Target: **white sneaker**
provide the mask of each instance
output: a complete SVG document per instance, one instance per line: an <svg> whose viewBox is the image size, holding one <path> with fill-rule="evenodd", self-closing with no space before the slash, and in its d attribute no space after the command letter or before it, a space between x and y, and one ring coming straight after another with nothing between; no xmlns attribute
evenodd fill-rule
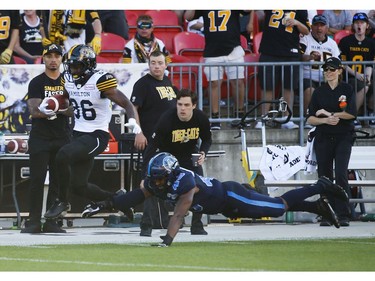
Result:
<svg viewBox="0 0 375 281"><path fill-rule="evenodd" d="M257 129L261 129L262 127L262 122L261 121L257 121L255 127L253 128Z"/></svg>
<svg viewBox="0 0 375 281"><path fill-rule="evenodd" d="M297 129L300 127L292 121L290 121L286 123L281 125L281 128L284 129Z"/></svg>

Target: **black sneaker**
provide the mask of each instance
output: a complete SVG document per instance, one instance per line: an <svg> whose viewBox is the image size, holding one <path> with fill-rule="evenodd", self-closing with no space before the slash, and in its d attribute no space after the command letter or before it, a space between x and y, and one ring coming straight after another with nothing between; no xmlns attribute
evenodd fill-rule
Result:
<svg viewBox="0 0 375 281"><path fill-rule="evenodd" d="M221 123L219 122L212 122L210 125L210 130L221 130Z"/></svg>
<svg viewBox="0 0 375 281"><path fill-rule="evenodd" d="M328 178L323 176L317 181L317 185L319 183L323 185L324 193L329 193L341 200L347 202L348 202L349 199L347 194L344 189L340 186L334 183L329 179Z"/></svg>
<svg viewBox="0 0 375 281"><path fill-rule="evenodd" d="M25 228L21 229L20 233L27 233L36 234L41 233L41 224L40 222L36 223L28 221L26 221L25 224Z"/></svg>
<svg viewBox="0 0 375 281"><path fill-rule="evenodd" d="M337 217L335 213L329 203L327 198L321 198L316 201L317 203L318 214L322 216L322 219L328 221L331 225L333 224L336 228L340 228L340 225Z"/></svg>
<svg viewBox="0 0 375 281"><path fill-rule="evenodd" d="M67 212L71 210L71 206L70 203L66 202L60 202L57 198L53 205L49 208L44 215L45 218L48 219L55 219L59 217L63 217L65 216Z"/></svg>
<svg viewBox="0 0 375 281"><path fill-rule="evenodd" d="M202 228L191 228L191 235L207 235L208 233Z"/></svg>
<svg viewBox="0 0 375 281"><path fill-rule="evenodd" d="M84 218L92 217L93 215L97 214L102 211L108 209L107 206L107 201L101 201L99 202L92 202L84 207L84 209L81 215Z"/></svg>
<svg viewBox="0 0 375 281"><path fill-rule="evenodd" d="M140 235L141 236L151 237L152 232L152 228L141 228Z"/></svg>
<svg viewBox="0 0 375 281"><path fill-rule="evenodd" d="M340 226L345 227L349 227L350 225L350 220L347 218L340 218L339 221Z"/></svg>
<svg viewBox="0 0 375 281"><path fill-rule="evenodd" d="M66 230L65 230L61 228L56 220L45 220L47 221L43 224L42 231L44 233L66 233Z"/></svg>

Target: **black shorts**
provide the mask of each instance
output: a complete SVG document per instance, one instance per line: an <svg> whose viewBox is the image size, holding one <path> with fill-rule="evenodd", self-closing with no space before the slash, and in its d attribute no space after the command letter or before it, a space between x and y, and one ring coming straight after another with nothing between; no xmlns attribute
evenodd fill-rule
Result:
<svg viewBox="0 0 375 281"><path fill-rule="evenodd" d="M260 86L262 90L271 91L278 88L279 86L284 89L296 89L298 85L299 76L298 69L298 65L289 65L284 62L289 62L300 61L298 57L285 57L273 56L261 54L258 62L272 62L277 63L281 62L285 63L281 65L263 66L259 67L259 76Z"/></svg>

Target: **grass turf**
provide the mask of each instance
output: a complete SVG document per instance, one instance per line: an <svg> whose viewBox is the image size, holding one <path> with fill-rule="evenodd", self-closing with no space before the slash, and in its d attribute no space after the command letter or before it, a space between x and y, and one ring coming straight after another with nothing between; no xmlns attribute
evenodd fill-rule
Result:
<svg viewBox="0 0 375 281"><path fill-rule="evenodd" d="M6 246L0 246L0 271L77 271L109 271L113 272L136 271L187 271L191 272L204 271L209 272L232 271L287 271L373 271L375 262L375 238L369 239L340 239L306 240L249 241L235 242L198 242L174 243L171 247L165 248L152 247L148 244L125 244L65 245L31 246L26 247Z"/></svg>

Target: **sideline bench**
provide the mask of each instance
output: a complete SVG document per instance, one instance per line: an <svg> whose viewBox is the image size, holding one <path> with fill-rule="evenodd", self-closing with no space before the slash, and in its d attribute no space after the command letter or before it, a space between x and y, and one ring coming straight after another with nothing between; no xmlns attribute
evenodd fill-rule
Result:
<svg viewBox="0 0 375 281"><path fill-rule="evenodd" d="M350 170L375 170L375 150L373 146L353 146L350 160L348 168ZM314 183L318 178L316 173L316 180L308 179L301 179L301 172L303 176L303 170L302 170L288 180L265 180L264 185L268 187L294 187L301 186ZM247 158L250 170L255 171L260 171L259 164L265 147L247 147ZM359 180L349 180L349 186L371 187L375 187L375 180L371 179L363 179ZM375 199L350 199L350 203L375 203Z"/></svg>

